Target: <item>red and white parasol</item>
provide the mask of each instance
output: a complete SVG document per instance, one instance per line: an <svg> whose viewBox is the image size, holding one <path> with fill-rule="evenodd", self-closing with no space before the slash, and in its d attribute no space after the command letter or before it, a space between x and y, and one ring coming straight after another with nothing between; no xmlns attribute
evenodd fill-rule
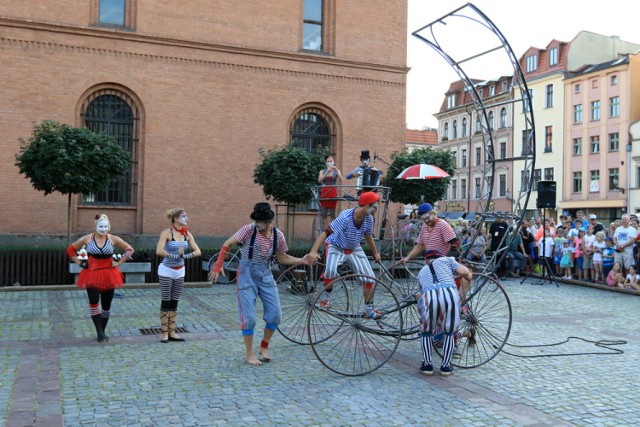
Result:
<svg viewBox="0 0 640 427"><path fill-rule="evenodd" d="M397 179L409 180L412 179L428 179L443 178L451 176L447 172L436 166L425 164L417 164L407 168L400 173L396 178Z"/></svg>

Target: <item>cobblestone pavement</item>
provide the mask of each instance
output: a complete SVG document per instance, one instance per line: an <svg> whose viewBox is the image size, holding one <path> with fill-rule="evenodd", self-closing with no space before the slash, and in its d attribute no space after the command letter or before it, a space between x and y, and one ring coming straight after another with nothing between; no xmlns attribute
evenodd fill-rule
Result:
<svg viewBox="0 0 640 427"><path fill-rule="evenodd" d="M345 377L332 373L316 360L309 346L296 345L275 334L270 350L275 360L258 368L244 363L243 345L238 328L233 285L186 288L179 307L178 325L187 328L186 343L160 344L157 335L141 335L140 328L158 327L159 292L155 288L125 289L123 297L114 300L108 331L110 343L96 344L85 293L74 288L44 291L0 292L0 418L7 427L36 426L155 426L276 425L343 426L394 425L485 426L640 425L640 413L636 367L640 365L640 324L637 320L639 300L636 296L563 284L539 286L506 279L505 285L513 308L513 326L508 345L496 358L481 367L465 370L457 369L451 377L424 377L416 369L420 362L419 342L403 340L391 361L378 370L362 377ZM627 340L621 355L577 339L554 347L515 347L560 342L571 336L593 340ZM561 354L608 351L608 355L545 356ZM539 356L531 359L508 354Z"/></svg>

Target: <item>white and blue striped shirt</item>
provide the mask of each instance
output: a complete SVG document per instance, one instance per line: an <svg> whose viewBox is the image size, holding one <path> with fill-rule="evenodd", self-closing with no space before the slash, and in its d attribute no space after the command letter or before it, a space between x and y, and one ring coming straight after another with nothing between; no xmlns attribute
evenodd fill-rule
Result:
<svg viewBox="0 0 640 427"><path fill-rule="evenodd" d="M373 216L366 214L360 227L357 227L354 220L354 208L343 211L331 224L330 227L332 232L326 240L326 242L339 248L345 250L352 250L359 247L364 235L372 235L374 221Z"/></svg>

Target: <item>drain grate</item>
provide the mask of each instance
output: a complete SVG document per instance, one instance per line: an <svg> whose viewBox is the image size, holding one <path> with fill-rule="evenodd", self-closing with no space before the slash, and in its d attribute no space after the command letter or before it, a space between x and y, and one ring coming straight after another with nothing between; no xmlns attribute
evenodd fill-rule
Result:
<svg viewBox="0 0 640 427"><path fill-rule="evenodd" d="M140 328L139 330L142 336L143 335L152 335L161 334L162 332L161 328L159 327L153 327L149 328ZM189 331L184 327L177 327L176 329L175 327L175 332L180 333L189 333Z"/></svg>

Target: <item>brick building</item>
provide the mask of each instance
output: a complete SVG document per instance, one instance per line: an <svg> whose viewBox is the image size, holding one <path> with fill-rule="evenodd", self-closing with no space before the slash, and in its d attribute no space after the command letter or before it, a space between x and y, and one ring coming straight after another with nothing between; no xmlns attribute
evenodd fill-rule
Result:
<svg viewBox="0 0 640 427"><path fill-rule="evenodd" d="M109 214L115 233L154 235L167 225L163 213L169 207L180 206L187 208L195 235L227 235L246 222L254 202L265 200L260 187L253 183L253 169L259 161L258 149L291 143L310 149L319 144L331 146L343 171L357 165L360 151L366 149L386 157L404 146L405 120L407 1L370 0L366 5L357 2L285 0L232 2L215 0L189 2L189 7L171 1L106 0L8 0L0 3L0 87L3 91L0 100L0 198L5 219L0 225L0 234L65 234L67 196L37 193L14 165L20 138L29 138L33 123L48 119L108 132L133 154L134 162L130 174L119 178L106 193L73 196L73 233L91 230L96 212ZM297 224L305 225L305 212Z"/></svg>

